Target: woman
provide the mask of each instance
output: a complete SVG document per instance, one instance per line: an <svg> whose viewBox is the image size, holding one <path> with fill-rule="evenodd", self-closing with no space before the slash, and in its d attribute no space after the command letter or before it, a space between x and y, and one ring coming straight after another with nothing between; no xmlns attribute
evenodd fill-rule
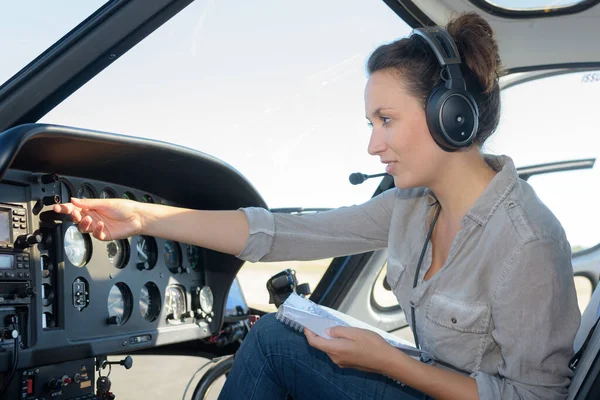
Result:
<svg viewBox="0 0 600 400"><path fill-rule="evenodd" d="M119 200L72 200L72 204L56 205L54 211L69 214L82 232L92 232L97 239L109 240L143 234L187 242L254 261L277 261L297 259L317 259L388 248L388 281L411 324L417 343L433 358L419 361L409 357L369 331L353 328L334 327L329 334L335 339L324 339L307 330L301 335L275 320L271 314L260 319L242 344L220 398L283 399L289 394L295 399L339 398L362 399L374 398L395 399L564 399L571 374L568 364L580 319L570 261L570 247L560 224L525 181L520 181L510 157L483 155L480 148L497 127L500 109L498 48L489 25L476 14L465 14L448 23L447 31L416 32L408 38L377 48L368 61L369 78L365 91L366 116L373 128L368 152L380 158L397 186L361 205L308 216L274 215L259 207L233 211L199 211ZM455 42L463 64L451 60Z"/></svg>

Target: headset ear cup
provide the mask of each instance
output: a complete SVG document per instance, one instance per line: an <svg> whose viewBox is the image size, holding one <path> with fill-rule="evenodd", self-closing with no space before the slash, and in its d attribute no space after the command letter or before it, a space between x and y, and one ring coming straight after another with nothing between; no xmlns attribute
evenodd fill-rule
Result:
<svg viewBox="0 0 600 400"><path fill-rule="evenodd" d="M478 118L479 118L477 105L473 98L467 91L438 87L432 91L428 99L426 110L427 121L430 132L435 142L445 151L455 151L461 148L469 147L474 141L478 128Z"/></svg>
<svg viewBox="0 0 600 400"><path fill-rule="evenodd" d="M446 141L442 132L442 128L440 125L440 113L443 102L441 100L448 91L448 89L443 86L438 86L431 91L427 99L426 108L426 117L428 128L433 139L439 147L446 151L451 152L455 151L459 148L457 148Z"/></svg>

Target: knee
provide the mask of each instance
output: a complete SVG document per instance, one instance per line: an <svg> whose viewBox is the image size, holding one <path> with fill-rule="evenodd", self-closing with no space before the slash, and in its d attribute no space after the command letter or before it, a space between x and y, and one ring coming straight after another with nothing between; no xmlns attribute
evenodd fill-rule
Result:
<svg viewBox="0 0 600 400"><path fill-rule="evenodd" d="M260 346L263 350L267 350L267 349L282 343L289 344L294 341L304 341L304 335L294 330L275 318L275 313L270 313L262 317L253 325L244 341L254 345Z"/></svg>

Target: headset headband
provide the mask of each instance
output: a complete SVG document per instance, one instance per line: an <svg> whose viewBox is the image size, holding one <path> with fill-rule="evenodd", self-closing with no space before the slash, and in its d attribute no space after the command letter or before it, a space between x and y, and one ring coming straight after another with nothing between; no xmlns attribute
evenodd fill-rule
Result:
<svg viewBox="0 0 600 400"><path fill-rule="evenodd" d="M434 53L440 65L448 71L448 78L445 83L446 88L451 89L461 89L466 90L466 84L464 79L460 70L461 59L456 45L450 34L444 29L437 26L431 27L415 28L412 32L410 36L416 35L421 38L427 43Z"/></svg>

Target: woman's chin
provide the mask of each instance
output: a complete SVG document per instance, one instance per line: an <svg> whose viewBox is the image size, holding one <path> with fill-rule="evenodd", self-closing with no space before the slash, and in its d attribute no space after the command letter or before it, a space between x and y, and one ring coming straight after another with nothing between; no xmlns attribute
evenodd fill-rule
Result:
<svg viewBox="0 0 600 400"><path fill-rule="evenodd" d="M421 186L412 180L405 178L407 177L394 176L396 175L393 176L394 180L394 186L400 189L409 189Z"/></svg>

